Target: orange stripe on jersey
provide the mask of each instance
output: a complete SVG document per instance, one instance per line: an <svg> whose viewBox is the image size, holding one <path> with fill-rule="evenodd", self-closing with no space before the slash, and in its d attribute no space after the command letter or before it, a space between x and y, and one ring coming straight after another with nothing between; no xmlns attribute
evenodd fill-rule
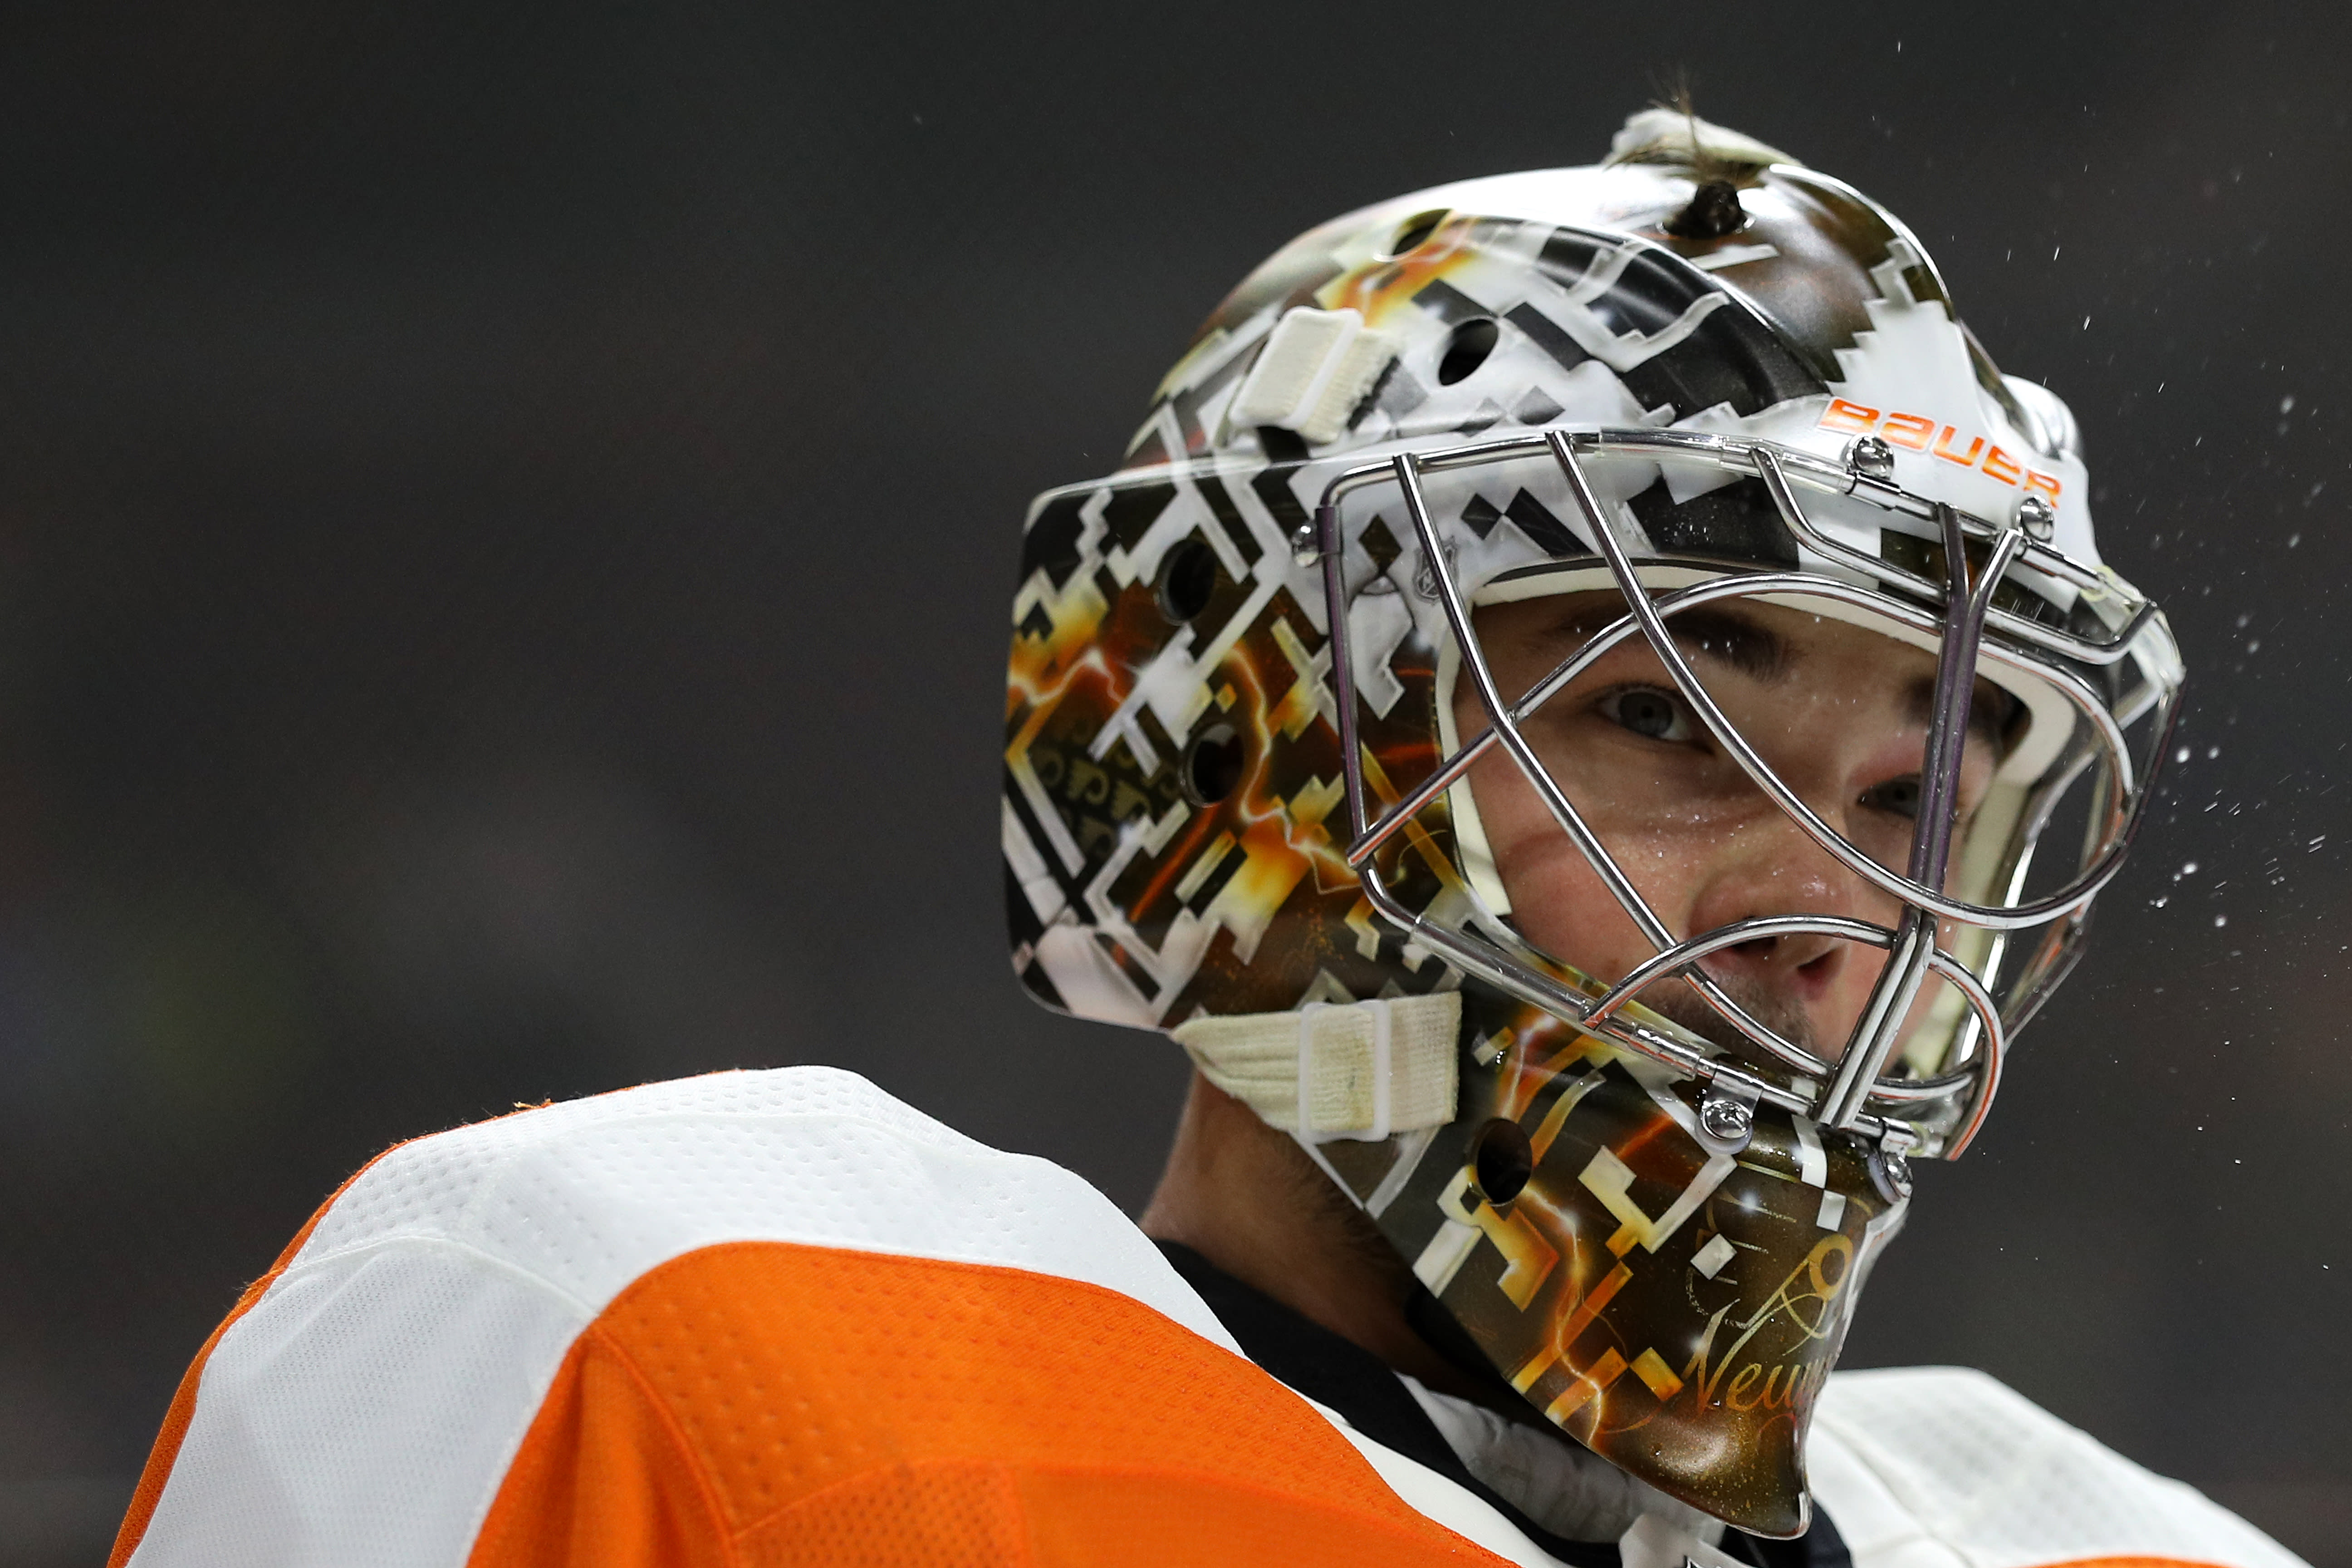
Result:
<svg viewBox="0 0 2352 1568"><path fill-rule="evenodd" d="M2219 1568L2219 1565L2201 1560L2147 1555L2111 1555L2068 1560L2040 1565L2040 1568Z"/></svg>
<svg viewBox="0 0 2352 1568"><path fill-rule="evenodd" d="M1127 1296L1087 1284L1014 1269L779 1243L746 1242L698 1250L647 1273L616 1299L572 1347L497 1494L469 1560L470 1568L597 1568L653 1561L687 1565L1020 1563L1043 1568L1129 1563L1172 1564L1330 1561L1401 1567L1500 1562L1398 1500L1340 1434L1268 1375Z"/></svg>
<svg viewBox="0 0 2352 1568"><path fill-rule="evenodd" d="M326 1215L362 1175L404 1143L384 1150L345 1181L311 1215L266 1272L246 1288L225 1318L202 1344L175 1391L108 1559L107 1568L122 1568L145 1534L193 1418L202 1373L212 1352L226 1333L286 1271Z"/></svg>

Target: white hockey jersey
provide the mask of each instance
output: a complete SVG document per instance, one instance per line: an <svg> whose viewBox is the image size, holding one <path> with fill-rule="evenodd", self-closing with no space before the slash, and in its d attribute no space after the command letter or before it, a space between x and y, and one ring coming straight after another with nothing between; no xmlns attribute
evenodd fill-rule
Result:
<svg viewBox="0 0 2352 1568"><path fill-rule="evenodd" d="M805 1068L709 1075L523 1112L396 1146L332 1196L200 1352L173 1405L112 1556L112 1564L454 1568L619 1568L622 1564L1346 1563L1351 1566L1554 1562L1477 1494L1360 1434L1244 1360L1222 1323L1135 1226L1082 1180L1042 1160L988 1150L841 1070ZM1863 1568L2296 1568L2291 1554L2186 1487L2147 1474L1979 1373L1924 1369L1837 1374L1824 1392L1810 1453L1817 1494ZM1623 1544L1627 1568L1714 1555L1637 1527Z"/></svg>

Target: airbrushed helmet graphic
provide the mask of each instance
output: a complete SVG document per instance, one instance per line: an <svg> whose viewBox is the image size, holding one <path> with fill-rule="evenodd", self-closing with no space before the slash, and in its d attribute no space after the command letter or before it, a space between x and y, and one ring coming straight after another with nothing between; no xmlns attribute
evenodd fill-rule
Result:
<svg viewBox="0 0 2352 1568"><path fill-rule="evenodd" d="M1759 1535L1793 1536L1809 1523L1802 1439L1874 1256L1904 1220L1912 1157L1958 1158L1985 1120L2016 1034L2064 976L2147 802L2183 678L2166 620L2097 556L2078 433L2056 395L1994 369L1916 238L1871 200L1768 147L1676 111L1631 119L1604 164L1465 181L1355 212L1292 241L1224 300L1168 376L1118 471L1040 496L1030 512L1010 663L1003 827L1016 970L1041 1002L1082 1016L1171 1032L1212 1081L1297 1139L1396 1247L1433 1300L1432 1336L1486 1364L1574 1438L1673 1496ZM1685 894L1676 866L1744 857L1751 875L1731 903Z"/></svg>

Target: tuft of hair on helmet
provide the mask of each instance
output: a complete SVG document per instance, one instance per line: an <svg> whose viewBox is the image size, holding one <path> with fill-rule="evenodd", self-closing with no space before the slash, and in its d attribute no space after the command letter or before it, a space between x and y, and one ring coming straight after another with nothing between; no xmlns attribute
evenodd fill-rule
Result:
<svg viewBox="0 0 2352 1568"><path fill-rule="evenodd" d="M1661 225L1665 232L1683 238L1712 239L1736 233L1748 220L1739 200L1739 190L1754 184L1764 169L1776 163L1801 166L1798 160L1754 138L1704 120L1696 114L1687 83L1675 88L1671 101L1659 101L1631 115L1614 137L1604 166L1633 163L1654 165L1686 173L1695 184L1691 200Z"/></svg>

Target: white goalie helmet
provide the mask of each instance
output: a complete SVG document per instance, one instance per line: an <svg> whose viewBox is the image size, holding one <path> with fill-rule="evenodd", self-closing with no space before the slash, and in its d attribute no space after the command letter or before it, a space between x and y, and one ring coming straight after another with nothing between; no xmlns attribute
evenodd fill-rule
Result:
<svg viewBox="0 0 2352 1568"><path fill-rule="evenodd" d="M2063 977L2148 801L2184 674L2163 616L2099 559L2079 433L2054 394L2000 372L1961 322L1924 246L1875 203L1760 143L1676 112L1633 118L1604 163L1448 184L1349 215L1285 246L1220 306L1168 378L1118 472L1044 495L1032 510L1011 665L1004 828L1016 966L1040 1000L1084 1016L1172 1032L1214 1080L1307 1143L1499 1373L1571 1434L1668 1491L1765 1534L1803 1527L1802 1427L1870 1262L1908 1203L1906 1155L1961 1153L1990 1107L2010 1041ZM1701 742L1882 914L1803 905L1682 930L1650 898L1637 849L1530 736L1549 704L1619 649L1648 650ZM1773 738L1742 732L1695 628L1737 607L1867 629L1923 671L1902 841L1860 843L1776 765ZM1647 945L1603 975L1588 954L1546 948L1512 898L1480 782L1502 765L1527 784L1554 834ZM1743 945L1800 940L1868 949L1875 977L1844 1039L1811 1039L1717 983L1701 961ZM1560 660L1507 687L1480 627L1528 600L1586 606ZM1783 1405L1760 1415L1725 1390L1721 1323L1746 1321L1786 1373ZM1958 782L1972 733L1990 752L1965 812Z"/></svg>

